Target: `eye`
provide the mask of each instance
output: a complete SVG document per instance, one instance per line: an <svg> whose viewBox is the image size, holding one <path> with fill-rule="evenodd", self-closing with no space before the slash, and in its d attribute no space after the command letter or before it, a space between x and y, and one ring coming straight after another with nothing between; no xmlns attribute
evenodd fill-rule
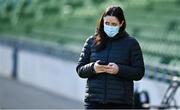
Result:
<svg viewBox="0 0 180 110"><path fill-rule="evenodd" d="M110 23L109 22L105 22L106 25L110 25Z"/></svg>
<svg viewBox="0 0 180 110"><path fill-rule="evenodd" d="M112 23L112 26L117 26L119 24L115 23Z"/></svg>

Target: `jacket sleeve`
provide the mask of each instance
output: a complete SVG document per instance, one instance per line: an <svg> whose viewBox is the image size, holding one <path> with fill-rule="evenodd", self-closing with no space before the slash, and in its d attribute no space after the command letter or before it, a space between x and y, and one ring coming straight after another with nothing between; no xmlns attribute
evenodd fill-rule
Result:
<svg viewBox="0 0 180 110"><path fill-rule="evenodd" d="M145 70L143 58L142 52L138 42L134 39L132 44L130 48L130 60L131 64L130 66L118 64L119 70L118 74L117 75L123 78L130 80L137 80L135 81L142 79L142 78L144 75Z"/></svg>
<svg viewBox="0 0 180 110"><path fill-rule="evenodd" d="M78 61L78 66L77 64L76 70L78 74L81 78L88 78L96 74L94 70L94 63L92 62L90 62L91 48L92 37L91 37L87 39L83 47L82 51L80 55L80 57Z"/></svg>

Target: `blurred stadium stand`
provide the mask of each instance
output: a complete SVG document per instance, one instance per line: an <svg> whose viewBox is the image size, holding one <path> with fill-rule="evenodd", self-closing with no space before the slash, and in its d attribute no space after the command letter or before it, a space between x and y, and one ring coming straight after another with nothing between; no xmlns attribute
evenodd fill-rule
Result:
<svg viewBox="0 0 180 110"><path fill-rule="evenodd" d="M150 64L153 62L160 64L164 64L168 65L179 66L180 61L179 52L180 51L179 44L179 38L180 28L179 21L180 23L180 18L178 13L180 12L179 6L177 3L178 0L176 1L171 0L173 1L168 0L160 1L151 0L147 3L148 4L141 7L137 7L127 8L127 16L129 23L128 28L130 32L135 35L140 42L141 46L142 46L145 57L145 61Z"/></svg>
<svg viewBox="0 0 180 110"><path fill-rule="evenodd" d="M92 2L87 2L79 0L75 1L68 2L65 0L58 1L56 0L52 1L34 0L0 0L1 4L0 11L0 22L6 22L15 27L17 26L19 21L23 25L18 28L20 29L15 30L19 32L22 29L26 34L30 33L30 37L43 39L61 43L66 42L70 40L74 42L82 42L89 36L93 33L95 25L93 22L95 22L98 15L99 11L95 12L94 13L94 9L90 14L85 14L78 9L84 9L84 11L89 10L86 8L88 3L93 8L94 3L100 3L100 11L104 2L110 3L108 1L104 0L103 2L90 0ZM138 39L140 43L144 53L145 61L148 64L156 63L161 64L176 66L180 66L180 56L179 52L180 40L179 36L180 32L180 17L178 13L180 12L179 5L179 0L130 0L120 0L116 3L121 3L124 7L125 15L127 19L127 30ZM3 29L7 29L5 25L0 27L0 29L3 33ZM35 20L32 23L31 19ZM79 15L77 14L79 10ZM64 20L66 22L63 24ZM88 27L85 25L87 23Z"/></svg>

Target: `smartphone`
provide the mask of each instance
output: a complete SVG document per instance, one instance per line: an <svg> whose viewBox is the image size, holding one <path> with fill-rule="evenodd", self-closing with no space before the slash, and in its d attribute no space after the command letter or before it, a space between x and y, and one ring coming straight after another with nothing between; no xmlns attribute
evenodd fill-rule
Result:
<svg viewBox="0 0 180 110"><path fill-rule="evenodd" d="M101 65L108 65L109 63L105 61L99 61L98 64Z"/></svg>

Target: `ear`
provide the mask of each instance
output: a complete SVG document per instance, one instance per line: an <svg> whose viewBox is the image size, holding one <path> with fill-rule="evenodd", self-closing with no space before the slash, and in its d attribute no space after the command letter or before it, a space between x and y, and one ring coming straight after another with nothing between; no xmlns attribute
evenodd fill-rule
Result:
<svg viewBox="0 0 180 110"><path fill-rule="evenodd" d="M124 20L122 20L121 24L120 22L120 26L121 28L124 23Z"/></svg>

